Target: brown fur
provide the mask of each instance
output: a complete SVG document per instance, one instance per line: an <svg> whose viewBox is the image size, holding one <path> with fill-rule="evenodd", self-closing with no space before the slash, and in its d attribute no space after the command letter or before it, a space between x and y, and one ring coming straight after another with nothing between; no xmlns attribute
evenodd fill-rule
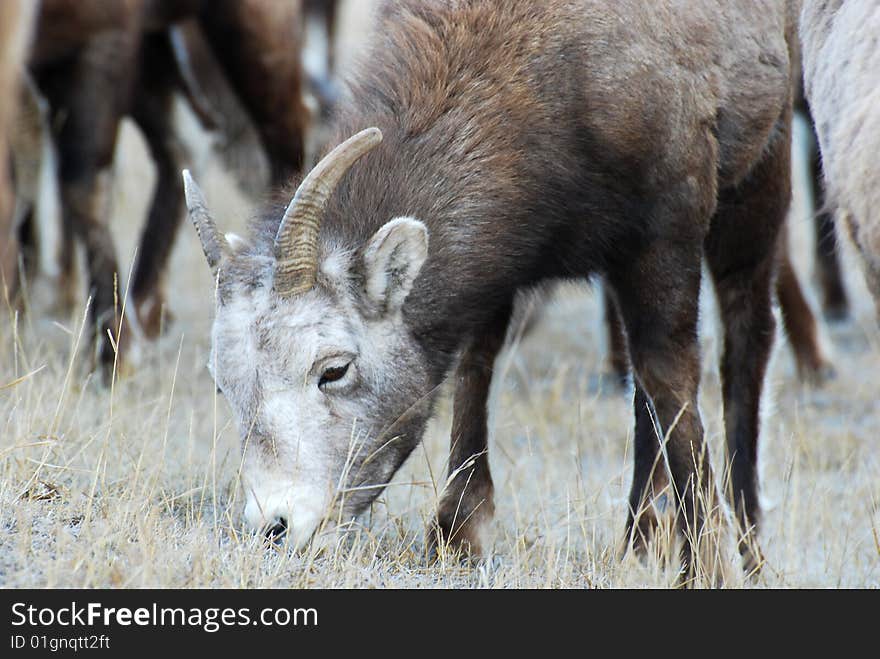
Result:
<svg viewBox="0 0 880 659"><path fill-rule="evenodd" d="M298 0L222 0L205 4L200 15L200 23L229 79L258 128L270 161L273 182L278 185L302 169L304 155L304 138L309 116L302 99L302 79L300 57L301 23L301 8Z"/></svg>
<svg viewBox="0 0 880 659"><path fill-rule="evenodd" d="M793 350L800 380L804 382L820 385L833 375L834 369L821 347L816 318L803 293L790 256L789 239L787 222L783 227L779 240L777 274L775 285L775 291L779 304L786 336Z"/></svg>
<svg viewBox="0 0 880 659"><path fill-rule="evenodd" d="M31 67L38 85L48 99L58 152L64 247L65 253L62 262L63 278L72 280L74 237L85 245L88 270L93 337L97 339L97 358L108 376L115 359L115 351L107 337L109 331L119 344L128 333L119 316L119 270L106 216L109 172L115 148L119 121L128 109L142 33L142 4L131 0L120 4L105 17L100 10L104 3L67 3L60 0L52 0L41 7L34 55ZM62 50L53 46L62 42L68 45ZM57 36L70 30L67 40Z"/></svg>
<svg viewBox="0 0 880 659"><path fill-rule="evenodd" d="M134 310L147 337L157 336L163 321L164 295L160 281L183 210L183 193L178 171L184 166L182 149L170 125L173 93L188 90L177 70L166 31L170 22L192 17L197 19L235 88L259 126L277 180L299 170L303 160L303 138L307 114L302 104L299 65L299 1L250 0L246 3L156 0L126 0L114 4L95 1L47 0L42 5L31 66L42 92L47 96L57 131L65 250L61 262L67 297L72 300L75 283L74 237L86 244L94 335L98 343L98 359L107 375L116 358L106 333L128 335L119 317L119 271L112 239L106 223L106 173L111 163L120 119L130 113L142 130L157 166L157 185L141 241L132 287Z"/></svg>
<svg viewBox="0 0 880 659"><path fill-rule="evenodd" d="M631 0L528 3L411 0L384 4L373 51L354 80L346 107L337 121L335 143L369 125L381 127L385 141L345 177L327 207L320 241L358 251L385 221L400 214L418 217L429 228L429 256L403 308L404 318L424 353L432 388L440 383L459 355L450 474L486 446L483 405L491 379L485 374L499 343L499 319L507 316L517 291L554 279L600 275L608 282L625 324L635 377L636 456L627 534L631 533L646 494L658 445L655 424L668 436L665 453L684 544L682 558L689 577L697 573L695 542L717 514L714 480L706 458L697 400L700 368L696 318L704 247L721 301L726 334L723 366L725 419L732 475L728 489L739 516L747 567L761 564L752 540L759 515L756 468L759 400L773 329L770 298L779 231L788 208L791 108L789 54L786 41L793 28L789 5L707 0L686 5ZM481 457L452 480L437 515L442 540L457 538L449 523L454 502L456 520L478 519L490 510L491 479ZM279 216L274 213L257 229L255 250L270 253ZM471 544L478 534L465 525L457 539ZM413 436L399 455L405 457L419 439Z"/></svg>
<svg viewBox="0 0 880 659"><path fill-rule="evenodd" d="M163 279L164 272L184 210L182 183L178 172L186 163L187 154L172 125L174 93L185 86L178 73L166 31L146 34L140 50L139 73L130 114L144 135L156 168L157 178L149 211L140 240L141 246L132 284L132 296L140 326L148 338L156 338L171 319L165 301Z"/></svg>
<svg viewBox="0 0 880 659"><path fill-rule="evenodd" d="M39 65L75 55L96 35L109 30L118 30L131 21L133 16L141 13L145 0L117 0L113 2L102 0L42 0L39 4L39 17L31 59L32 63Z"/></svg>
<svg viewBox="0 0 880 659"><path fill-rule="evenodd" d="M789 252L788 228L786 223L780 234L774 290L779 304L786 336L792 348L800 380L815 385L820 385L833 376L834 370L820 343L816 318L802 291ZM624 332L618 312L613 308L606 292L606 326L609 339L609 359L611 371L621 384L626 384L630 370ZM830 313L831 307L826 307L826 313ZM836 251L834 251L834 261L836 264ZM822 221L817 217L817 224ZM825 270L832 277L830 270Z"/></svg>
<svg viewBox="0 0 880 659"><path fill-rule="evenodd" d="M781 309L785 333L792 347L800 379L813 384L820 384L833 375L833 368L820 343L815 315L806 300L792 263L789 248L787 228L782 231L778 252L778 275L775 281L775 293ZM822 294L822 307L827 318L837 320L845 318L848 312L848 303L838 259L833 218L825 206L820 166L815 135L811 132L812 141L809 152L812 179L810 186L816 236L815 250L817 275ZM616 312L606 310L606 326L609 338L610 369L621 382L626 382L630 367L620 320ZM803 91L799 44L797 39L791 39L790 46L794 108L805 116L812 127L812 121ZM792 3L789 13L794 13L798 6ZM606 294L606 309L612 308Z"/></svg>
<svg viewBox="0 0 880 659"><path fill-rule="evenodd" d="M454 417L450 446L448 482L437 512L436 527L429 535L429 542L441 545L459 546L478 556L484 552L483 539L480 534L485 531L485 522L494 514L493 487L488 460L488 396L496 357L503 345L511 314L510 307L499 310L496 322L487 327L485 332L473 338L463 352L455 373Z"/></svg>

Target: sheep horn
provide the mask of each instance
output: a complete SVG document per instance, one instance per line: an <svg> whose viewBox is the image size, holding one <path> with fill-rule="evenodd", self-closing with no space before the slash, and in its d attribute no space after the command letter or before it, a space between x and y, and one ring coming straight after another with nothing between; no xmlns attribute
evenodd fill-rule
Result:
<svg viewBox="0 0 880 659"><path fill-rule="evenodd" d="M276 261L274 280L274 289L277 294L287 297L306 292L312 288L316 280L318 265L317 243L319 230L326 204L344 175L357 160L376 147L382 141L382 132L374 127L363 130L336 147L318 163L301 183L285 212L274 241L274 253Z"/></svg>
<svg viewBox="0 0 880 659"><path fill-rule="evenodd" d="M188 169L182 171L186 203L189 215L199 237L210 268L215 272L224 255L228 253L229 249L226 239L217 229L213 219L207 207L203 193L192 177Z"/></svg>

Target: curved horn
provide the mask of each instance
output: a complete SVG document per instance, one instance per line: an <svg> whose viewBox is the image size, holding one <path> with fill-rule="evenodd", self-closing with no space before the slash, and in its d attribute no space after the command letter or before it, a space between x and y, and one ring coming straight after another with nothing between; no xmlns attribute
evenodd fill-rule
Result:
<svg viewBox="0 0 880 659"><path fill-rule="evenodd" d="M190 218L194 225L201 242L206 258L212 271L216 269L224 255L229 251L228 243L223 235L218 231L207 207L203 193L190 174L189 170L185 169L182 173L186 203Z"/></svg>
<svg viewBox="0 0 880 659"><path fill-rule="evenodd" d="M363 130L336 147L317 164L302 182L285 212L275 238L274 251L276 262L274 280L274 291L284 297L303 293L311 289L315 282L318 268L317 239L325 206L341 179L357 160L376 147L382 141L382 132L374 127Z"/></svg>

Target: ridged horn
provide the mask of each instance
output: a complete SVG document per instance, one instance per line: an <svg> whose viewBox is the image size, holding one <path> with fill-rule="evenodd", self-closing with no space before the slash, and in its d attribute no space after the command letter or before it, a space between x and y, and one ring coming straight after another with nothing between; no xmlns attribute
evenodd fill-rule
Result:
<svg viewBox="0 0 880 659"><path fill-rule="evenodd" d="M382 132L374 127L359 132L336 147L319 162L301 183L285 212L274 241L274 253L276 261L274 279L274 289L277 294L286 297L305 293L315 285L318 266L317 239L326 204L344 175L359 159L377 146L382 141Z"/></svg>
<svg viewBox="0 0 880 659"><path fill-rule="evenodd" d="M226 239L217 229L213 219L208 209L203 193L192 177L188 169L184 169L182 173L186 202L188 213L200 239L205 256L212 271L216 269L224 255L228 253L229 249Z"/></svg>

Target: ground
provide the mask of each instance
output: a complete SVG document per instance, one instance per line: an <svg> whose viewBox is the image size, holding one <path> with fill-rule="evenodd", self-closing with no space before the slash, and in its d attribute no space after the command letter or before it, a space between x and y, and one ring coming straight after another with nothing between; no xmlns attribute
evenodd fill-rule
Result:
<svg viewBox="0 0 880 659"><path fill-rule="evenodd" d="M48 312L48 292L35 285L29 314L0 313L0 587L667 587L674 583L674 569L660 559L619 558L631 469L631 393L619 393L607 382L600 295L583 285L559 289L532 333L500 356L494 400L490 457L496 489L493 556L479 563L425 562L423 534L442 485L450 424L450 401L445 395L424 441L354 530L329 551L295 554L242 531L238 437L228 408L206 372L212 304L210 276L193 229L182 225L169 270L173 323L159 343L141 345L135 368L105 388L72 355L82 327L83 307L66 317ZM785 338L779 335L768 381L760 449L762 496L766 516L760 534L767 563L758 578L728 581L729 587L880 587L880 333L851 245L844 244L844 263L854 307L852 321L823 329L838 376L820 389L800 384ZM112 209L112 223L122 264L129 265L155 175L136 130L126 124L120 145ZM205 141L186 116L205 192L224 230L241 230L253 206L203 147ZM717 358L717 330L711 289L703 293L702 334L704 352L701 407L715 466L724 452ZM797 126L796 193L791 219L796 267L811 294L812 234L804 198L803 125ZM348 3L343 32L349 45L363 29L363 3ZM342 52L343 64L351 59L353 45Z"/></svg>

